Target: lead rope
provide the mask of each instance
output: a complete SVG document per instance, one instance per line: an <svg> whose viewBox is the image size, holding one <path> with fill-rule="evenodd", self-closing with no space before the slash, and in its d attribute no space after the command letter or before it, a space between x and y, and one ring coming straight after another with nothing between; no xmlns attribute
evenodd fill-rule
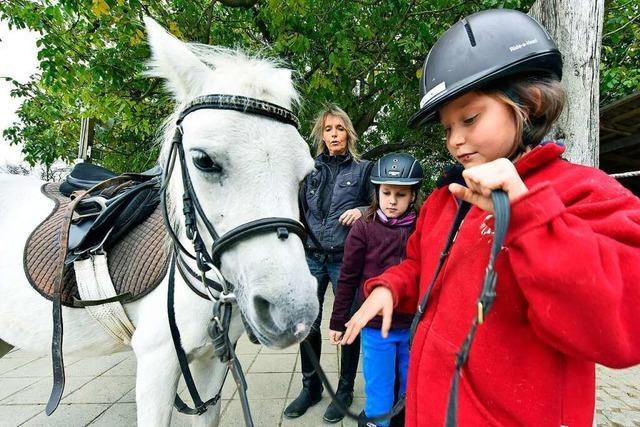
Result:
<svg viewBox="0 0 640 427"><path fill-rule="evenodd" d="M504 242L509 223L510 213L510 207L507 194L501 190L494 190L491 194L494 205L495 231L492 248L483 283L482 291L478 300L478 313L464 342L457 354L456 363L456 370L452 382L446 417L446 426L451 427L457 425L457 399L460 371L467 360L472 340L478 325L482 324L491 307L496 296L495 290L497 276L495 270L495 262ZM466 215L471 207L469 203L462 201L458 208L444 248L440 255L439 261L429 286L419 303L410 328L410 347L420 321L425 312L432 291L458 234L459 229ZM356 414L343 405L337 397L330 383L307 341L303 341L302 344L308 353L314 367L333 402L345 416L357 421L361 420L360 414ZM365 422L376 422L392 418L402 411L405 405L406 393L402 393L390 412L373 417L365 416Z"/></svg>
<svg viewBox="0 0 640 427"><path fill-rule="evenodd" d="M638 171L632 171L630 172L618 173L608 175L616 179L633 177L637 177L640 176L640 170Z"/></svg>

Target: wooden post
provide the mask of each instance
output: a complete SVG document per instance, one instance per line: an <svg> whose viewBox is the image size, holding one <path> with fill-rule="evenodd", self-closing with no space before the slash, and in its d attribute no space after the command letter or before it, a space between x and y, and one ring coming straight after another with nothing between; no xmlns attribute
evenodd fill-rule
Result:
<svg viewBox="0 0 640 427"><path fill-rule="evenodd" d="M95 120L90 118L83 118L81 122L81 129L79 143L78 157L78 161L84 162L91 163L91 148L93 144L94 136L94 128Z"/></svg>
<svg viewBox="0 0 640 427"><path fill-rule="evenodd" d="M599 162L599 68L600 64L604 7L604 0L537 0L532 7L529 14L543 25L557 45L563 57L563 76L562 80L567 92L567 104L557 124L548 137L563 141L567 146L566 156L573 162L597 167Z"/></svg>

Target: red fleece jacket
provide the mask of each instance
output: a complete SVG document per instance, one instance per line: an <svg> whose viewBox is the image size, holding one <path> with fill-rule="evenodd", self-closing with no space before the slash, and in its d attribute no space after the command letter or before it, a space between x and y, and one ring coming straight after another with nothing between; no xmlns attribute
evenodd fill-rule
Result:
<svg viewBox="0 0 640 427"><path fill-rule="evenodd" d="M591 426L594 414L595 386L595 362L620 369L640 362L640 200L602 171L570 163L559 158L565 149L557 144L547 144L536 148L517 162L516 168L530 191L512 204L511 223L502 254L497 261L497 298L484 323L479 327L460 381L457 422L462 426L499 425L556 426ZM443 426L455 357L476 313L476 303L490 250L491 236L480 231L492 223L483 210L473 207L466 216L447 261L437 281L429 304L416 332L411 349L406 408L407 426ZM407 259L365 283L366 295L380 283L392 291L396 311L413 312L430 281L453 220L458 203L445 186L433 192L421 210L415 232L408 241Z"/></svg>

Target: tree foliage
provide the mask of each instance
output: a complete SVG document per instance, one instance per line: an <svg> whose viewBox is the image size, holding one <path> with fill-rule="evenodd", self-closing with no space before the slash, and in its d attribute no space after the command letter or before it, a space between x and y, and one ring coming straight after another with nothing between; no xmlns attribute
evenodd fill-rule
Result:
<svg viewBox="0 0 640 427"><path fill-rule="evenodd" d="M71 159L75 157L81 117L92 117L97 121L94 151L99 151L101 164L119 171L143 169L152 165L156 158L155 133L173 105L158 80L143 78L144 63L149 54L141 21L143 15L150 15L181 39L244 49L281 59L296 72L303 103L299 112L303 135L308 135L313 117L324 103L332 102L341 106L349 113L361 137L361 149L376 155L393 148L409 149L427 161L433 172L447 159L438 130L409 131L405 124L417 107L419 74L426 53L440 34L466 14L493 7L506 7L527 11L534 0L484 0L451 2L447 0L391 0L383 2L368 0L161 0L11 0L0 4L0 18L8 21L10 26L40 31L39 48L40 71L28 82L14 82L14 94L27 97L18 114L21 121L5 131L5 137L12 143L22 143L29 162L53 162L56 158ZM611 0L617 9L607 13L608 46L614 51L606 57L611 71L603 71L603 84L612 86L612 97L625 92L617 86L630 76L637 79L638 67L627 60L637 48L637 24L632 24L636 35L629 38L625 29L618 30L637 9L637 1ZM630 46L625 54L621 53L621 39Z"/></svg>
<svg viewBox="0 0 640 427"><path fill-rule="evenodd" d="M601 66L600 105L605 105L639 90L640 86L640 0L607 0L605 4Z"/></svg>

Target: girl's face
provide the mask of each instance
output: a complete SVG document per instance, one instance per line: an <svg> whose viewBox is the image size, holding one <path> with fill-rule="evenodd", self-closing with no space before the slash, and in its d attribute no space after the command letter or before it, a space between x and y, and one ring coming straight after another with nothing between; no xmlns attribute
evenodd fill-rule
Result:
<svg viewBox="0 0 640 427"><path fill-rule="evenodd" d="M333 115L329 115L325 118L323 130L323 140L329 152L330 156L343 155L347 152L347 148L348 134L342 119Z"/></svg>
<svg viewBox="0 0 640 427"><path fill-rule="evenodd" d="M397 218L401 216L406 212L410 205L415 199L415 195L410 186L395 185L387 184L380 184L378 192L380 208L388 218Z"/></svg>
<svg viewBox="0 0 640 427"><path fill-rule="evenodd" d="M463 165L465 169L511 155L516 142L516 123L514 115L510 107L506 104L491 96L475 92L470 92L459 97L444 105L439 112L441 122L445 130L447 147L452 156Z"/></svg>

